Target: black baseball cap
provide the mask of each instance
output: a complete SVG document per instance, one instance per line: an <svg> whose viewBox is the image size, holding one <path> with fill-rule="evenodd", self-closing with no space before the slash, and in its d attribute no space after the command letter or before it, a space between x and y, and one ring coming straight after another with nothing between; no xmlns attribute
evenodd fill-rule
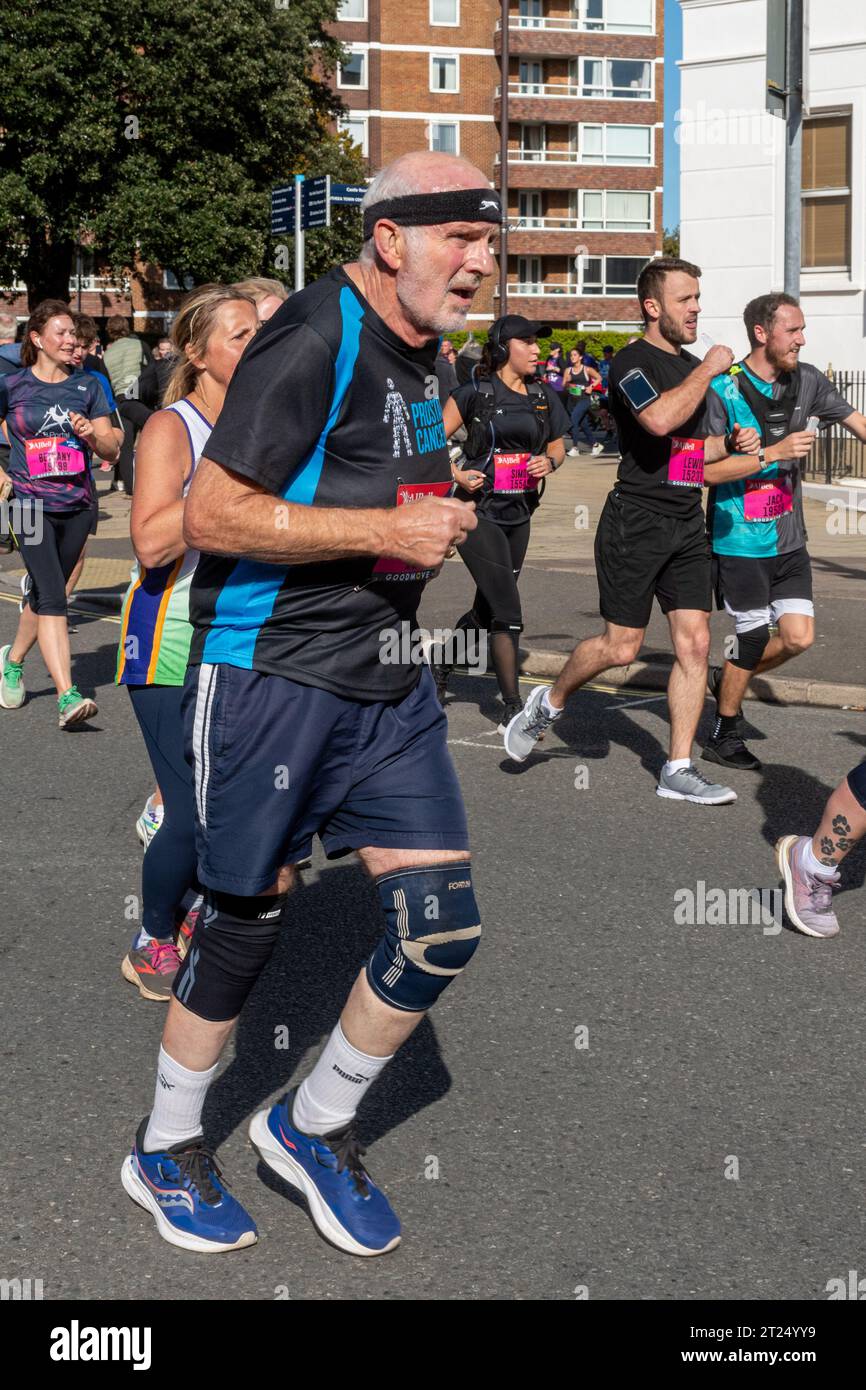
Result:
<svg viewBox="0 0 866 1390"><path fill-rule="evenodd" d="M550 326L539 322L533 321L519 315L506 315L493 323L488 333L488 338L498 329L498 338L501 345L514 338L523 339L533 337L549 337L553 331Z"/></svg>

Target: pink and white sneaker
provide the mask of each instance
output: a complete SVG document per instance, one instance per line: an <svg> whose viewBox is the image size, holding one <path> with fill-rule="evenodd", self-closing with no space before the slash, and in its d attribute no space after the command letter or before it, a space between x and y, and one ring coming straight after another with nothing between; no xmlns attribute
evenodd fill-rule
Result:
<svg viewBox="0 0 866 1390"><path fill-rule="evenodd" d="M805 851L810 842L809 837L789 835L778 839L775 848L777 863L785 884L785 907L790 921L799 931L812 937L829 938L837 935L841 927L832 909L832 892L841 880L838 870L826 876L810 873L805 866Z"/></svg>

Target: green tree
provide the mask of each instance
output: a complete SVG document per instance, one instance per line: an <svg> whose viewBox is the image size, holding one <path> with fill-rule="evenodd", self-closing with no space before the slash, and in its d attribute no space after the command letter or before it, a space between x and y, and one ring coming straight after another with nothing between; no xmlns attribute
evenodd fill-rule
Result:
<svg viewBox="0 0 866 1390"><path fill-rule="evenodd" d="M154 261L183 278L226 280L253 273L275 273L275 248L269 236L269 190L298 172L327 173L348 183L364 180L360 156L327 128L343 107L326 80L341 52L323 26L335 17L338 0L142 0L138 6L121 6L102 0L66 0L62 7L26 0L4 0L0 26L0 284L19 278L27 284L31 305L47 295L67 297L76 244L82 236L115 270ZM360 241L360 218L348 212L336 217L334 229L309 236L311 274L321 268L316 261L352 256Z"/></svg>
<svg viewBox="0 0 866 1390"><path fill-rule="evenodd" d="M675 228L668 229L664 229L663 234L663 253L665 256L680 257L680 228L678 224Z"/></svg>

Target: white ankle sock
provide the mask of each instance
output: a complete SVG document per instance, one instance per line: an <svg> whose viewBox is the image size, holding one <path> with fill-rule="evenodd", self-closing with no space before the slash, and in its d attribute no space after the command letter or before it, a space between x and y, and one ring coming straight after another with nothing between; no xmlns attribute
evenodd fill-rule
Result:
<svg viewBox="0 0 866 1390"><path fill-rule="evenodd" d="M558 707L552 704L549 698L549 694L546 690L542 696L542 707L545 713L550 717L554 717L561 713L563 707Z"/></svg>
<svg viewBox="0 0 866 1390"><path fill-rule="evenodd" d="M173 1060L161 1045L159 1053L155 1098L144 1140L145 1151L150 1152L164 1149L202 1134L201 1116L207 1091L216 1074L219 1062L207 1071L192 1071Z"/></svg>
<svg viewBox="0 0 866 1390"><path fill-rule="evenodd" d="M671 775L680 770L686 769L691 766L691 760L687 758L671 760L667 761L664 766L663 771L666 775Z"/></svg>
<svg viewBox="0 0 866 1390"><path fill-rule="evenodd" d="M812 841L808 840L804 852L804 866L809 873L813 875L825 878L830 878L834 876L836 869L832 866L828 866L822 863L816 857L812 845Z"/></svg>
<svg viewBox="0 0 866 1390"><path fill-rule="evenodd" d="M353 1118L363 1096L391 1058L368 1056L352 1046L347 1040L338 1021L313 1070L300 1087L294 1100L293 1125L304 1133L325 1134L343 1127Z"/></svg>

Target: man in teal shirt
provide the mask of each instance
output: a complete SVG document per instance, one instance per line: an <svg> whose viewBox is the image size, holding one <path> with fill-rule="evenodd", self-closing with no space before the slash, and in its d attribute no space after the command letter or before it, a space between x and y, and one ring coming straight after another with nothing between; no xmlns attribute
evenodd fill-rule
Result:
<svg viewBox="0 0 866 1390"><path fill-rule="evenodd" d="M736 621L736 654L726 662L714 685L718 706L713 731L704 748L703 758L733 769L759 770L761 765L739 734L740 707L752 673L768 671L808 648L815 638L811 572L803 513L800 467L815 441L816 420L822 424L841 422L858 438L866 442L866 417L855 411L816 367L800 361L805 323L798 301L785 293L761 295L746 306L744 320L751 347L746 359L712 381L706 400L708 434L728 436L735 426L758 428L763 443L757 471L746 478L716 482L710 491L708 517L717 601ZM778 625L778 635L770 637L770 624Z"/></svg>

